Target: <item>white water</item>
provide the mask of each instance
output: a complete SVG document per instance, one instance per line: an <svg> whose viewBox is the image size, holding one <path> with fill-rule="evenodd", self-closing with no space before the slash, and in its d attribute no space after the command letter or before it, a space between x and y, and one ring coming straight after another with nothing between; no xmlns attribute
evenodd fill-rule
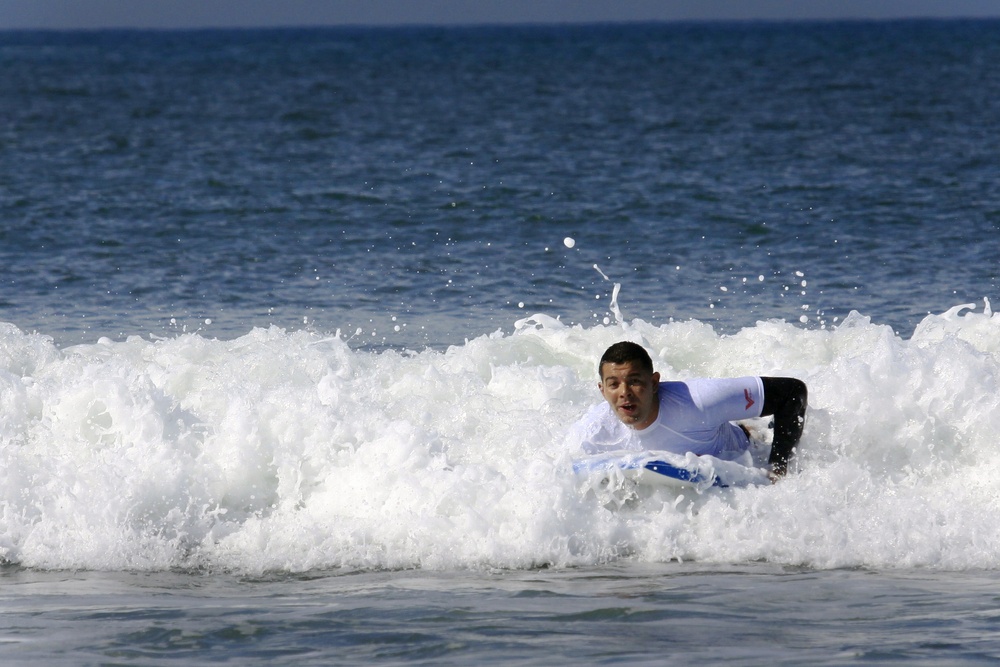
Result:
<svg viewBox="0 0 1000 667"><path fill-rule="evenodd" d="M1000 480L998 370L1000 366L1000 319L986 312L955 311L926 318L908 340L856 313L834 329L808 330L782 322L763 322L727 337L696 321L654 326L639 320L590 328L570 327L542 315L520 322L515 333L484 336L444 351L370 353L351 349L343 338L263 328L231 341L210 340L193 333L154 342L139 338L59 349L47 337L0 324L0 558L37 568L137 569L200 568L253 572L323 568L516 568L596 564L623 557L640 561L769 562L827 568L847 566L993 568L1000 564ZM599 397L595 362L606 346L625 337L645 344L664 377L788 374L803 378L810 387L810 412L797 469L777 485L683 495L661 491L635 505L608 510L564 471L568 455L560 448L564 429Z"/></svg>

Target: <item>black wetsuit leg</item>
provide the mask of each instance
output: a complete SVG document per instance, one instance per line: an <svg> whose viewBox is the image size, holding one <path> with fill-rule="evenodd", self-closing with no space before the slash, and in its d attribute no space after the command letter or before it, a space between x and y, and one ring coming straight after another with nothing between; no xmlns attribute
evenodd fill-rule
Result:
<svg viewBox="0 0 1000 667"><path fill-rule="evenodd" d="M807 404L807 388L804 382L795 378L777 377L761 377L765 397L761 416L774 415L774 433L769 461L775 474L783 475L786 471L788 461L793 454L804 429Z"/></svg>

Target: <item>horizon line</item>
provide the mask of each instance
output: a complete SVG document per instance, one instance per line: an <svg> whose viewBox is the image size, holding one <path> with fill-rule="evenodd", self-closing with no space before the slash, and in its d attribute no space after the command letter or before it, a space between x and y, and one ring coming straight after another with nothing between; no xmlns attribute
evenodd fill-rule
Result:
<svg viewBox="0 0 1000 667"><path fill-rule="evenodd" d="M281 24L235 24L176 26L111 25L96 27L0 27L0 33L30 32L37 33L158 32L260 31L345 29L350 30L451 29L518 28L544 28L659 25L717 25L750 24L765 25L863 23L896 23L994 21L1000 19L999 11L996 15L975 15L939 16L928 15L888 17L848 17L726 18L722 17L710 18L654 19L534 21L444 22L355 23Z"/></svg>

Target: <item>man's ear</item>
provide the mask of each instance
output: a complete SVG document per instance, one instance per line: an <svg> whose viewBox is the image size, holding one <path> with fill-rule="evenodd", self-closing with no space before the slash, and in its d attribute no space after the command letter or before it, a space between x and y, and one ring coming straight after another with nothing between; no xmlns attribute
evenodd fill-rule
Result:
<svg viewBox="0 0 1000 667"><path fill-rule="evenodd" d="M660 375L657 371L652 374L652 378L654 385L654 393L659 390L658 389L658 385L660 381Z"/></svg>

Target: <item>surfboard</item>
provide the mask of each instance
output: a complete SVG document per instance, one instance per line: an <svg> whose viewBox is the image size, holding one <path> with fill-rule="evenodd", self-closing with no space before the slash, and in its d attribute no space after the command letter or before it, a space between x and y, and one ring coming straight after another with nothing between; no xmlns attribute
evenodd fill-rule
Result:
<svg viewBox="0 0 1000 667"><path fill-rule="evenodd" d="M605 484L614 480L629 480L638 485L698 489L740 487L770 484L771 480L766 469L744 465L738 462L726 461L710 456L698 456L690 453L683 455L667 452L646 451L642 452L617 451L588 457L574 461L573 469L576 474L593 482Z"/></svg>

